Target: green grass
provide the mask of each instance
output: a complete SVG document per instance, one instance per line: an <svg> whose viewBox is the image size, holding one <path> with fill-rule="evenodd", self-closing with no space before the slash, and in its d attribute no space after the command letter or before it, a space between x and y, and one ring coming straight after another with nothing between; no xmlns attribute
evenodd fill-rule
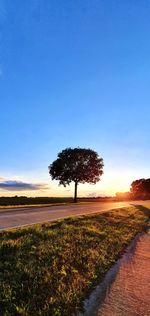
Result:
<svg viewBox="0 0 150 316"><path fill-rule="evenodd" d="M7 207L19 206L24 205L22 206L39 205L43 205L67 203L73 203L73 198L69 197L33 197L19 196L15 196L13 197L0 197L0 208ZM112 201L115 199L113 198L106 197L92 198L81 198L82 197L78 198L78 200L79 204L81 202L107 202Z"/></svg>
<svg viewBox="0 0 150 316"><path fill-rule="evenodd" d="M122 253L129 242L138 232L143 230L150 215L150 209L140 206L118 209L107 213L90 215L65 219L49 223L31 226L29 227L4 231L0 233L1 246L0 247L0 255L1 259L0 268L0 300L1 304L0 309L0 315L9 316L15 316L19 315L28 316L51 316L69 316L82 307L82 302L94 287L101 280L105 273L112 264Z"/></svg>
<svg viewBox="0 0 150 316"><path fill-rule="evenodd" d="M9 206L26 205L39 205L48 204L65 203L69 203L73 202L73 199L68 197L24 197L15 196L13 197L0 197L0 205L1 207L5 206Z"/></svg>
<svg viewBox="0 0 150 316"><path fill-rule="evenodd" d="M73 200L73 198L67 197L19 197L15 196L13 197L0 197L0 211L4 209L9 209L18 208L18 210L21 208L28 207L28 208L32 207L53 206L57 205L61 205L65 204L66 205L74 203ZM109 202L116 201L112 198L106 198L78 198L78 200L76 204L87 204L95 202Z"/></svg>

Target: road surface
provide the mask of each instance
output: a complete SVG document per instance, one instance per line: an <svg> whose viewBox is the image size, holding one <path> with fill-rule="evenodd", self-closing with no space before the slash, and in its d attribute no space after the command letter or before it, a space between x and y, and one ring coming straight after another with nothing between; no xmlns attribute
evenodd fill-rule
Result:
<svg viewBox="0 0 150 316"><path fill-rule="evenodd" d="M38 223L49 221L51 221L70 216L76 216L91 213L101 212L116 208L128 206L132 204L146 204L142 201L134 202L96 202L88 204L66 205L55 206L45 207L38 207L22 208L0 209L0 229L4 229L11 228ZM150 202L145 202L150 204Z"/></svg>

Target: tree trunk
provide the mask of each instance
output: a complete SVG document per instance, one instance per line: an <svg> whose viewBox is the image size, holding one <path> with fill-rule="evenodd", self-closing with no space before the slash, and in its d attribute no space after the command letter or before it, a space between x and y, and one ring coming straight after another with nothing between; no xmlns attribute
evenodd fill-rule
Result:
<svg viewBox="0 0 150 316"><path fill-rule="evenodd" d="M75 186L74 197L74 203L78 202L77 201L77 186L78 184L79 183L75 182Z"/></svg>

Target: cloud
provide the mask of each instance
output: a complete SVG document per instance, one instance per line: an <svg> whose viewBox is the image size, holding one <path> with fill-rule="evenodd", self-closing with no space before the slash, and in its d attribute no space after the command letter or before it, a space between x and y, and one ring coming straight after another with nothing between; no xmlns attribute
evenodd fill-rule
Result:
<svg viewBox="0 0 150 316"><path fill-rule="evenodd" d="M26 191L35 190L48 189L47 185L45 184L37 184L21 182L21 181L8 180L6 181L0 182L0 189L4 190L13 191Z"/></svg>
<svg viewBox="0 0 150 316"><path fill-rule="evenodd" d="M97 196L97 192L93 192L91 193L90 193L86 196L89 197L96 197Z"/></svg>

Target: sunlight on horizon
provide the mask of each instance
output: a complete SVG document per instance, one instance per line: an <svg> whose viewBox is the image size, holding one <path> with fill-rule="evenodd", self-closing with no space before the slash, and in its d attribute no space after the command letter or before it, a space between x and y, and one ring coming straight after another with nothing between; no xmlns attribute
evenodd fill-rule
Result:
<svg viewBox="0 0 150 316"><path fill-rule="evenodd" d="M121 176L115 173L109 174L105 172L100 181L96 185L91 184L91 185L86 183L78 185L78 196L83 197L109 196L114 196L118 192L125 192L130 190L131 183L134 178L130 181L128 176L126 172L126 176ZM58 181L52 181L49 176L42 179L40 177L40 181L37 182L39 186L39 183L43 183L43 187L38 190L19 190L15 189L9 190L0 189L0 196L12 196L16 195L21 196L50 196L59 197L57 196L69 197L73 196L74 192L74 183L72 183L66 187L60 186ZM22 177L21 180L22 183L27 183L30 185L37 185L35 182L31 182L32 178L33 177L27 178ZM17 177L12 177L14 181L18 181L20 184L20 176L15 176ZM6 178L2 178L0 182L1 184L1 181Z"/></svg>

